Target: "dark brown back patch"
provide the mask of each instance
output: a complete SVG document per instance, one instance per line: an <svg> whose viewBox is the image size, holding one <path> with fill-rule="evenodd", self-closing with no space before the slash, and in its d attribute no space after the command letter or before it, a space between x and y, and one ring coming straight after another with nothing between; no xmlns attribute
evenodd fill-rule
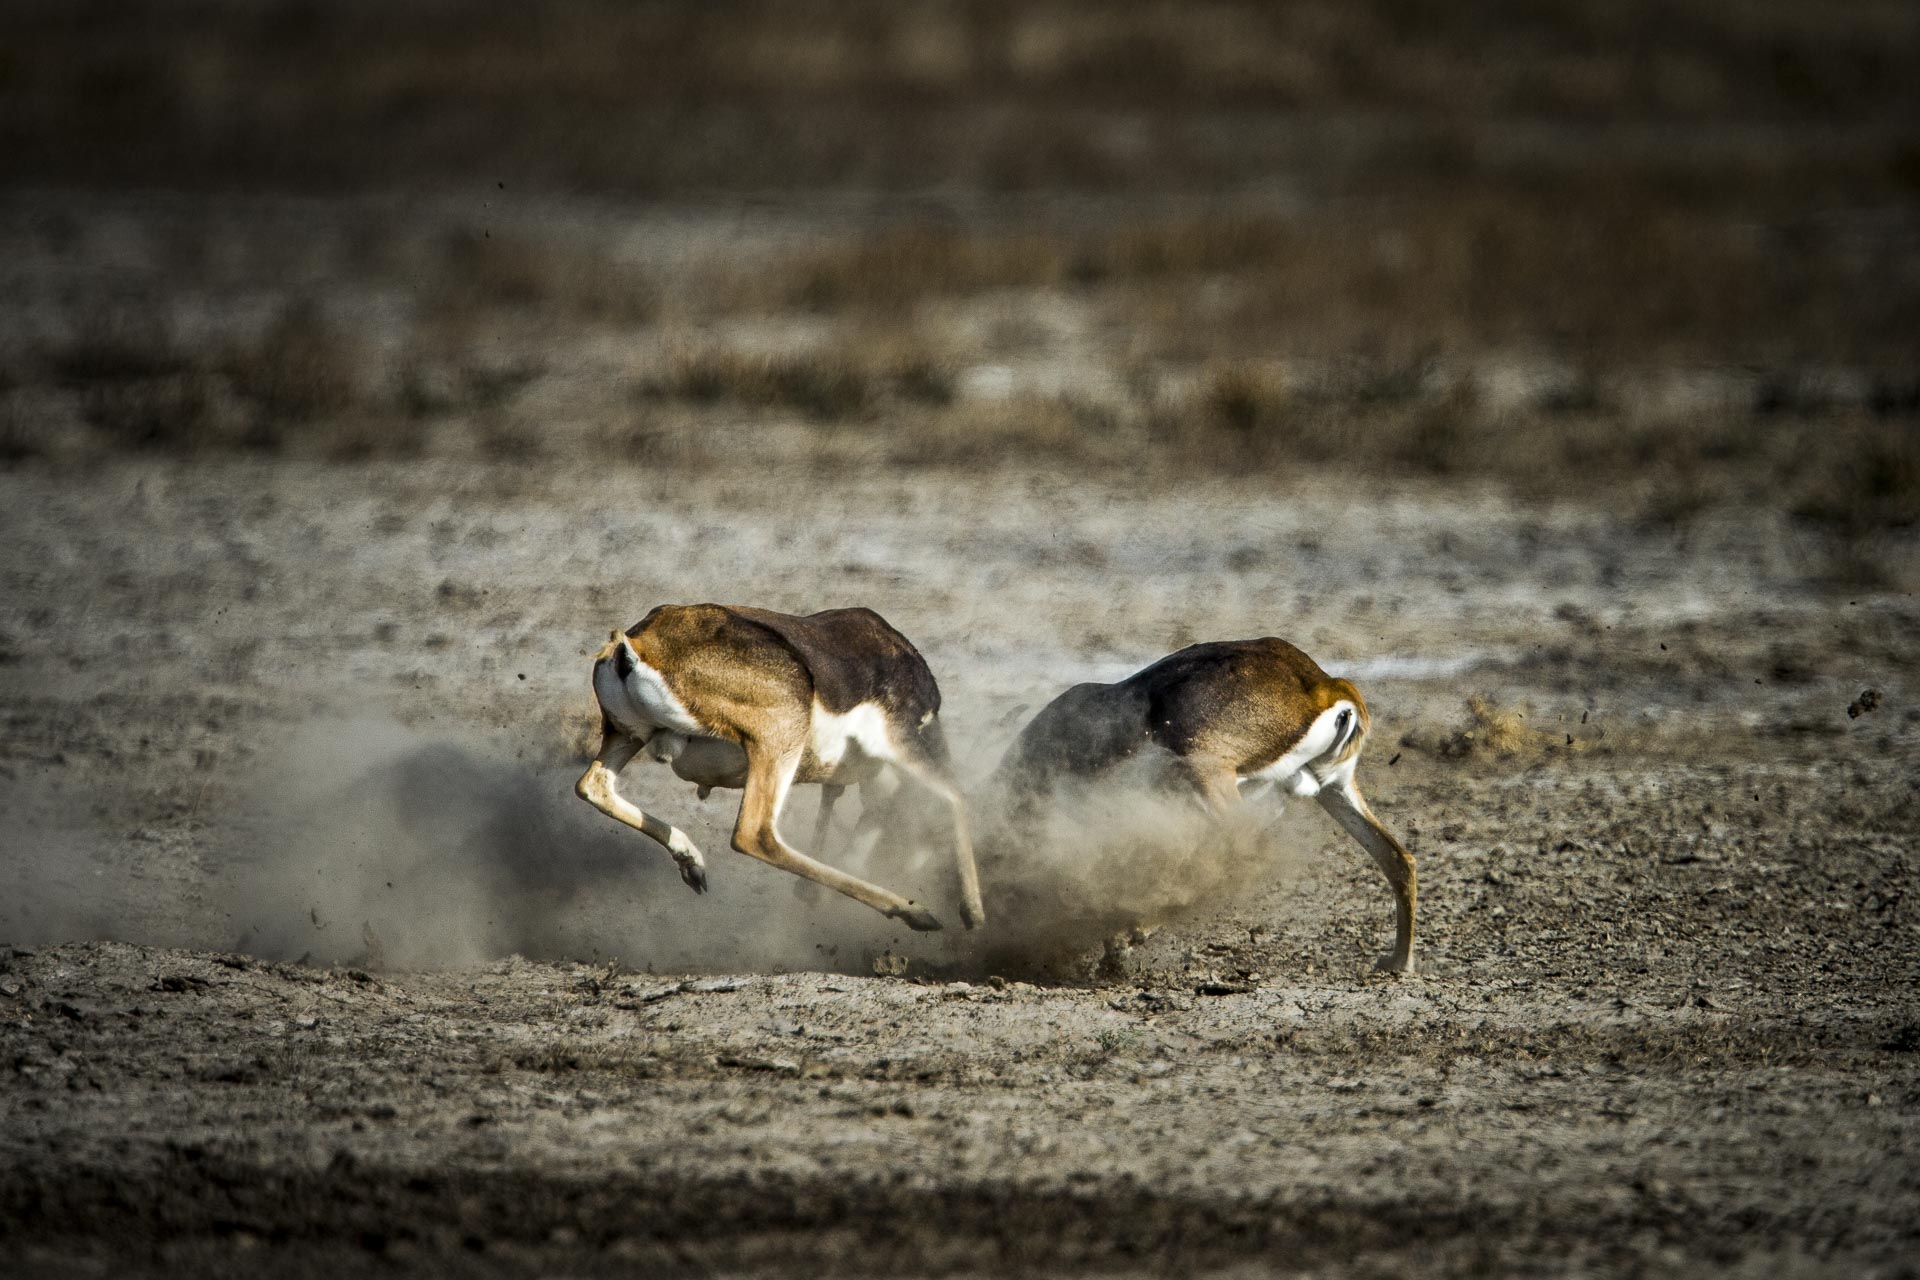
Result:
<svg viewBox="0 0 1920 1280"><path fill-rule="evenodd" d="M932 719L941 704L938 686L916 647L875 612L864 608L835 609L803 617L750 607L701 604L659 606L627 633L641 660L659 671L692 715L723 736L736 736L738 715L746 706L762 707L762 714L783 706L802 714L813 699L837 714L864 703L877 703L902 733L903 747L920 746L923 754L940 763L946 756Z"/></svg>
<svg viewBox="0 0 1920 1280"><path fill-rule="evenodd" d="M1344 696L1352 700L1366 724L1365 704L1349 682L1332 679L1305 653L1285 640L1269 637L1251 640L1201 643L1179 650L1117 683L1075 685L1044 707L1025 728L1001 766L1011 782L1027 791L1047 789L1058 776L1089 776L1104 771L1153 743L1184 759L1215 759L1245 775L1272 763L1297 744L1317 716Z"/></svg>
<svg viewBox="0 0 1920 1280"><path fill-rule="evenodd" d="M937 713L941 702L938 687L921 654L910 641L871 609L860 607L830 610L804 616L788 615L755 608L735 607L732 612L771 631L797 656L812 676L814 695L828 711L839 713L866 702L878 703L894 718L914 724L925 713Z"/></svg>

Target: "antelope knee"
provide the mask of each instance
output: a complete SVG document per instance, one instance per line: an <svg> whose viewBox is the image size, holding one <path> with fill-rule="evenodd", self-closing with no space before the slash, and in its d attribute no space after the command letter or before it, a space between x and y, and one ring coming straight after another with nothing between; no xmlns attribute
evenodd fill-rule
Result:
<svg viewBox="0 0 1920 1280"><path fill-rule="evenodd" d="M736 827L731 842L733 850L751 856L764 859L770 858L778 852L778 841L770 828L756 826L750 828Z"/></svg>

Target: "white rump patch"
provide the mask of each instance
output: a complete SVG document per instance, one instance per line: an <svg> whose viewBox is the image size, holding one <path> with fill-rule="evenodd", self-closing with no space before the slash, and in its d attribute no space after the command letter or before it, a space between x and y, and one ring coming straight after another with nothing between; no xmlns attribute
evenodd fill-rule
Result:
<svg viewBox="0 0 1920 1280"><path fill-rule="evenodd" d="M1238 779L1243 788L1259 783L1273 783L1294 796L1313 796L1338 777L1351 777L1352 760L1322 776L1315 774L1308 766L1343 745L1357 731L1359 710L1350 702L1342 698L1318 715L1295 745L1272 763ZM1346 725L1342 726L1339 716L1344 709L1348 714Z"/></svg>
<svg viewBox="0 0 1920 1280"><path fill-rule="evenodd" d="M844 762L850 747L857 747L862 755L876 761L891 761L894 757L886 714L878 704L861 703L840 714L829 711L816 700L811 708L812 750L821 767L830 771L836 769Z"/></svg>

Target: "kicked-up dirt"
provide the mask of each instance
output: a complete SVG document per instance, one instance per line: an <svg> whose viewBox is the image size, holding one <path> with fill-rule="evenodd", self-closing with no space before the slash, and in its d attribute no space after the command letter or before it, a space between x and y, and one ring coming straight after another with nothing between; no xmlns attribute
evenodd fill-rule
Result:
<svg viewBox="0 0 1920 1280"><path fill-rule="evenodd" d="M1609 0L1088 5L1066 0L841 5L381 0L132 6L100 0L10 0L0 15L0 1275L741 1275L1920 1275L1920 682L1920 131L1920 29L1907 6ZM870 605L924 650L975 811L989 923L959 930L950 853L911 831L856 856L850 798L820 848L804 787L782 829L791 842L926 903L949 927L918 935L728 850L734 807L640 761L620 784L706 851L712 891L695 898L662 851L573 798L597 734L588 655L656 604L707 600L799 611ZM1070 683L1119 677L1189 642L1279 634L1364 690L1374 719L1359 781L1420 862L1418 974L1380 977L1392 902L1370 860L1312 805L1260 809L1233 841L1138 791L1082 795L1029 829L1007 828L984 781L1025 718ZM1158 932L1108 957L1102 944L1138 923Z"/></svg>
<svg viewBox="0 0 1920 1280"><path fill-rule="evenodd" d="M10 1274L330 1274L362 1267L459 1274L1180 1272L1909 1274L1920 1205L1920 1000L1916 1000L1911 587L1837 587L1818 543L1770 511L1721 510L1677 532L1596 510L1409 484L1362 505L1316 485L1206 478L1159 488L1023 468L815 473L801 503L780 467L766 472L245 461L18 468L5 474L8 887L0 906L0 1253ZM951 927L917 936L728 851L729 795L700 802L659 765L629 767L628 791L681 823L709 853L714 892L696 899L660 852L571 797L593 726L585 655L655 602L722 595L790 609L864 601L918 640L940 680L966 779L978 781L1031 706L1074 679L1112 676L1191 639L1282 632L1363 686L1376 715L1361 781L1421 861L1421 975L1374 977L1392 913L1373 867L1318 811L1288 811L1246 867L1120 825L1079 846L1036 836L985 851L992 923L960 933L941 852L879 851L867 874L925 896ZM1153 939L1102 971L1090 916L1122 908L1165 918ZM813 801L800 797L786 826L809 831Z"/></svg>

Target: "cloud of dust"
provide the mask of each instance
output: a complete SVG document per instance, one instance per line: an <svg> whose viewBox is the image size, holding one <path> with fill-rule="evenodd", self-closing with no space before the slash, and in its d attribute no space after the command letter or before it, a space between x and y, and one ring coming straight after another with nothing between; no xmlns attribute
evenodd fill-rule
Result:
<svg viewBox="0 0 1920 1280"><path fill-rule="evenodd" d="M15 778L0 789L0 813L4 813L4 829L0 831L0 873L6 882L0 890L0 941L27 945L78 939L113 939L158 945L176 941L138 911L142 893L151 889L145 883L126 884L99 855L102 832L83 811L82 798L69 789L35 779Z"/></svg>
<svg viewBox="0 0 1920 1280"><path fill-rule="evenodd" d="M622 794L688 832L708 857L709 893L695 896L662 848L578 801L572 789L585 761L528 762L503 742L467 737L450 740L376 720L311 724L280 750L272 776L259 779L231 855L227 910L241 932L231 945L254 954L405 969L453 967L519 954L534 958L616 959L624 966L664 971L817 969L867 971L874 956L909 945L909 930L865 908L731 851L728 840L740 793L717 792L705 803L665 768L640 759L621 774ZM782 825L791 834L811 831L813 788L802 788Z"/></svg>
<svg viewBox="0 0 1920 1280"><path fill-rule="evenodd" d="M76 794L8 787L12 893L0 897L0 938L24 943L100 938L400 970L458 967L505 958L609 960L662 972L898 969L945 976L1082 974L1110 935L1224 907L1283 863L1272 840L1250 831L1222 833L1191 803L1125 773L1010 822L992 783L973 788L972 808L989 922L983 930L963 931L945 809L906 788L889 807L888 836L862 854L851 834L861 803L849 794L824 851L812 848L818 788L796 788L781 827L797 848L930 905L948 928L919 935L861 905L733 852L728 843L740 793L717 792L703 804L690 786L642 757L621 774L622 793L686 831L708 856L710 892L694 896L663 849L577 800L571 788L584 764L481 735L442 736L373 717L315 721L288 735L191 830L105 831Z"/></svg>
<svg viewBox="0 0 1920 1280"><path fill-rule="evenodd" d="M788 841L834 865L928 903L948 926L939 934L916 934L861 905L734 852L728 843L740 793L719 791L702 804L691 786L642 756L620 776L623 795L687 831L708 857L710 892L698 897L683 885L670 858L650 840L590 809L571 792L583 761L527 762L501 742L440 739L384 721L314 724L284 745L272 773L255 786L251 828L235 846L229 913L244 929L239 948L258 954L409 969L460 966L518 953L535 958L616 958L625 965L662 971L821 969L868 973L877 959L905 958L915 973L1079 973L1108 937L1134 926L1163 924L1225 905L1285 864L1275 842L1252 827L1224 833L1192 801L1153 786L1146 763L1049 803L1018 825L1006 821L996 785L977 786L972 803L989 925L971 933L958 927L957 885L944 809L913 788L903 788L888 806L887 837L862 853L850 833L861 806L855 794L841 806L825 851L811 849L818 788L797 788L781 824Z"/></svg>
<svg viewBox="0 0 1920 1280"><path fill-rule="evenodd" d="M1069 972L1100 952L1107 940L1136 929L1155 928L1229 908L1260 886L1292 875L1301 850L1275 826L1276 808L1250 804L1238 820L1223 827L1192 796L1166 786L1164 762L1147 755L1092 781L1065 788L1026 809L1009 801L1003 779L992 779L978 791L982 831L980 854L987 909L994 928L984 940L983 960L997 971Z"/></svg>

